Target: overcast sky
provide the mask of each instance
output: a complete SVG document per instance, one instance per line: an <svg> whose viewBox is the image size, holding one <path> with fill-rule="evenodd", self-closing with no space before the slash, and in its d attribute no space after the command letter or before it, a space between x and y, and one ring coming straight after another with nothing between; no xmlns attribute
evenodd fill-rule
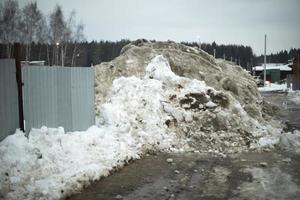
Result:
<svg viewBox="0 0 300 200"><path fill-rule="evenodd" d="M201 42L211 42L215 41L219 44L237 44L250 45L256 54L261 54L263 50L264 34L266 33L268 37L268 53L275 52L293 47L300 48L300 0L193 0L37 0L38 6L45 14L49 14L57 3L61 5L65 13L68 14L74 9L77 13L77 18L85 24L85 34L88 40L105 40L136 39L141 38L161 40L190 41L196 41L199 35ZM31 0L19 0L21 6Z"/></svg>

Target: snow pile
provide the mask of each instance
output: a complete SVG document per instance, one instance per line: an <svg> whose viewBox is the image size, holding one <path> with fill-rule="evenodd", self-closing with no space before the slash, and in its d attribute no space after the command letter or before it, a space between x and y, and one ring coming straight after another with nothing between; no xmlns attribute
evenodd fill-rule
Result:
<svg viewBox="0 0 300 200"><path fill-rule="evenodd" d="M216 90L231 94L233 98L239 102L246 112L260 121L262 121L262 97L257 89L255 79L239 66L234 65L231 63L217 60L212 56L201 50L173 42L150 42L143 40L138 40L125 46L121 51L121 55L110 62L104 62L95 66L96 72L96 105L98 106L97 113L100 114L100 105L106 102L110 88L114 80L120 77L127 77L134 76L142 79L146 74L145 69L147 66L156 55L161 55L167 59L173 73L182 77L204 81L206 85L211 87Z"/></svg>
<svg viewBox="0 0 300 200"><path fill-rule="evenodd" d="M85 185L92 181L96 180L103 176L107 176L114 167L122 166L127 160L139 158L139 150L138 145L133 137L128 133L121 133L117 132L108 128L99 128L95 126L84 132L79 132L65 133L63 128L52 129L44 127L40 129L34 129L29 133L29 138L25 137L23 132L18 131L13 135L9 136L0 143L0 161L1 165L0 172L0 198L9 199L59 199L80 190Z"/></svg>
<svg viewBox="0 0 300 200"><path fill-rule="evenodd" d="M186 149L188 146L203 152L213 151L216 152L238 152L256 147L257 138L266 133L268 129L263 126L255 119L248 115L239 102L229 93L218 91L211 87L206 85L204 81L182 77L177 75L172 71L167 59L160 55L154 57L150 63L146 66L145 76L141 78L133 77L122 77L113 81L112 89L108 93L107 102L101 105L99 109L101 114L100 119L101 124L112 126L124 132L128 132L138 138L140 144L147 147L142 149L156 149L163 150L170 147L174 147L178 149Z"/></svg>

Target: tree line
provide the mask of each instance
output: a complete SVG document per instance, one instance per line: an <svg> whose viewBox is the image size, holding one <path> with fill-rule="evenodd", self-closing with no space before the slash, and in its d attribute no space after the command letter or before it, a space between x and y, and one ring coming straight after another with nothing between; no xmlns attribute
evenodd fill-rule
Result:
<svg viewBox="0 0 300 200"><path fill-rule="evenodd" d="M200 44L200 48L210 54L215 56L217 58L222 58L226 60L230 61L242 66L242 67L246 69L250 69L254 64L254 56L252 48L248 46L238 45L218 45L218 44L214 42L210 43L202 43ZM199 43L195 42L182 42L183 44L194 47L198 47L199 49Z"/></svg>
<svg viewBox="0 0 300 200"><path fill-rule="evenodd" d="M272 53L266 56L267 62L270 63L284 63L286 64L292 62L293 59L298 59L298 58L300 54L300 48L296 49L297 48L291 48L289 51L285 50L283 50L274 54ZM259 64L264 62L264 56L262 55L255 57L256 61L256 63Z"/></svg>
<svg viewBox="0 0 300 200"><path fill-rule="evenodd" d="M123 47L131 41L128 40L122 40L118 41L96 41L86 42L88 41L77 43L68 43L68 48L66 48L64 52L65 56L64 61L64 66L77 66L86 67L104 62L111 61L116 57L120 55L120 52ZM55 63L51 63L51 57L49 63L48 55L52 55L55 54L55 48L49 48L46 52L47 44L41 43L32 43L30 51L31 51L31 60L41 60L45 61L45 65L55 65ZM0 58L7 58L6 53L6 44L0 44ZM26 61L26 45L21 44L21 60ZM58 65L61 65L61 54L58 54L58 61L59 59ZM75 54L74 53L75 47L76 49Z"/></svg>
<svg viewBox="0 0 300 200"><path fill-rule="evenodd" d="M64 65L67 56L66 52L72 51L68 56L71 61L71 66L75 65L74 61L79 49L79 43L86 41L83 33L84 29L83 24L76 21L76 14L73 10L68 17L65 16L61 7L57 4L48 17L45 16L38 7L36 2L29 2L22 8L20 8L18 2L15 0L4 0L0 5L0 43L5 44L1 46L2 55L0 56L10 58L12 55L12 51L13 43L16 42L22 43L25 54L25 60L30 61L36 54L32 55L32 50L33 44L40 44L40 54L46 54L44 57L48 64L53 65Z"/></svg>
<svg viewBox="0 0 300 200"><path fill-rule="evenodd" d="M126 39L118 41L95 41L87 42L84 35L84 25L76 21L76 14L73 10L67 17L64 13L61 6L57 5L47 17L39 9L36 2L29 2L21 9L16 0L4 0L0 5L0 58L10 58L12 55L14 42L21 42L21 59L25 61L36 60L44 60L46 65L77 66L88 66L102 62L109 61L113 59L119 55L122 47L131 42ZM263 63L263 56L256 56L250 46L236 45L219 45L214 42L212 43L202 43L199 48L218 58L222 58L240 65L249 71L254 66ZM282 63L286 63L291 59L297 57L300 53L300 49L292 49L289 51L285 50L274 54L267 55L267 62ZM197 42L182 42L183 44L194 47L199 47Z"/></svg>

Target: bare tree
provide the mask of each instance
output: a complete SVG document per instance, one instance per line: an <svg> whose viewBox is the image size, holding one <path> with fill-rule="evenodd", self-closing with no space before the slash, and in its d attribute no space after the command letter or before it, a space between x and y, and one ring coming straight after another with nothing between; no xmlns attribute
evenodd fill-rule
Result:
<svg viewBox="0 0 300 200"><path fill-rule="evenodd" d="M12 43L15 42L19 41L19 32L20 16L20 12L18 4L19 3L15 0L5 0L3 4L3 6L1 6L1 11L0 13L1 17L0 26L1 30L0 34L1 42L5 43L7 47L6 46L7 57L9 58L11 57L11 53Z"/></svg>
<svg viewBox="0 0 300 200"><path fill-rule="evenodd" d="M72 36L73 32L72 28L75 22L75 18L76 14L74 10L73 10L68 18L66 22L66 26L63 33L63 37L62 42L63 40L61 47L61 63L63 67L66 59L66 56L68 45L72 40Z"/></svg>
<svg viewBox="0 0 300 200"><path fill-rule="evenodd" d="M75 18L76 20L76 15L75 11L72 11L69 16L67 20L65 20L61 9L60 6L56 6L55 10L54 11L50 16L50 25L52 36L52 43L57 44L58 44L54 49L53 59L55 56L55 62L57 65L59 60L58 58L60 53L60 56L60 62L62 66L64 66L67 59L67 51L70 43L74 43L73 48L71 59L71 66L74 66L75 62L75 57L78 51L78 43L84 40L84 36L83 32L84 28L83 24L77 24ZM60 48L60 52L59 51Z"/></svg>
<svg viewBox="0 0 300 200"><path fill-rule="evenodd" d="M37 28L37 32L36 34L37 38L37 42L41 43L39 44L44 44L46 45L46 49L47 61L48 65L50 65L49 45L51 44L50 29L47 23L47 21L45 17L43 15L42 17L38 24ZM40 60L40 56L42 49L42 45L40 47L39 54L39 58Z"/></svg>
<svg viewBox="0 0 300 200"><path fill-rule="evenodd" d="M21 22L23 27L22 30L23 35L22 40L23 38L23 43L26 44L26 61L30 60L31 44L33 42L37 42L38 40L38 32L41 21L43 18L43 16L41 12L38 8L36 2L29 2L22 10L22 20Z"/></svg>
<svg viewBox="0 0 300 200"><path fill-rule="evenodd" d="M58 64L59 56L59 46L63 39L64 31L65 33L66 24L64 20L64 16L61 7L58 5L57 4L54 10L50 15L50 23L51 37L51 41L53 45L53 49L52 62L56 64L56 65Z"/></svg>
<svg viewBox="0 0 300 200"><path fill-rule="evenodd" d="M74 66L75 62L75 56L77 55L78 51L78 43L84 41L85 39L83 32L84 28L84 25L81 23L77 24L75 20L76 16L76 12L73 10L70 15L68 19L66 28L64 40L65 42L66 43L64 52L67 52L67 45L68 43L72 43L73 45L73 49L71 59L71 66ZM63 56L66 57L66 55Z"/></svg>
<svg viewBox="0 0 300 200"><path fill-rule="evenodd" d="M74 46L72 56L71 62L71 66L74 66L75 64L75 56L77 56L79 48L78 42L79 43L85 40L84 33L83 34L84 29L84 25L81 23L79 23L76 27L76 29L73 36L73 42Z"/></svg>

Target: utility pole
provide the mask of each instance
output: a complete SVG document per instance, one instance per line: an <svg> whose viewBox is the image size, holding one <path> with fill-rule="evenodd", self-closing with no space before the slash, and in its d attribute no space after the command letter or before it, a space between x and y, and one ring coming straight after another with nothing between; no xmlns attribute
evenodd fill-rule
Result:
<svg viewBox="0 0 300 200"><path fill-rule="evenodd" d="M264 88L266 84L266 44L267 36L265 33L264 47Z"/></svg>
<svg viewBox="0 0 300 200"><path fill-rule="evenodd" d="M216 49L214 49L214 58L216 58Z"/></svg>

